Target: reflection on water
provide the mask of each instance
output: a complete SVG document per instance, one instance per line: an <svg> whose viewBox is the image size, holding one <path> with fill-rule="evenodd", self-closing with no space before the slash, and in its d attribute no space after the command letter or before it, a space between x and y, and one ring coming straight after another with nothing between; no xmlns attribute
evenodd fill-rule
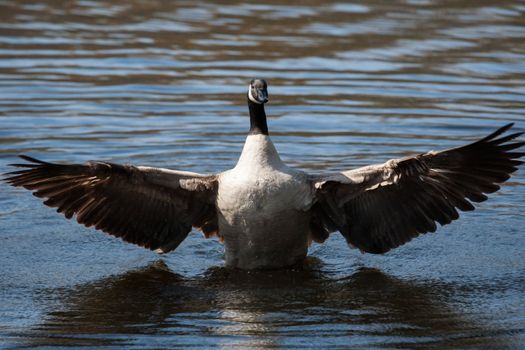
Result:
<svg viewBox="0 0 525 350"><path fill-rule="evenodd" d="M391 277L376 269L362 268L346 278L333 280L311 266L299 271L251 272L232 271L214 267L199 279L188 279L172 272L161 260L144 268L69 289L42 291L40 298L47 299L47 292L60 301L60 307L47 313L43 323L24 334L20 334L22 346L54 345L58 346L79 345L86 346L133 345L139 348L160 340L171 347L204 347L216 344L226 349L242 347L252 349L284 346L304 348L312 348L323 344L348 345L344 339L351 339L352 347L405 348L414 346L441 349L458 349L480 344L496 348L509 346L504 337L505 333L455 311L449 305L450 286L437 283L416 283Z"/></svg>
<svg viewBox="0 0 525 350"><path fill-rule="evenodd" d="M0 174L19 152L48 160L80 162L92 159L167 167L206 173L224 170L236 163L248 126L245 92L247 81L256 76L269 80L269 126L274 142L287 163L311 172L335 171L370 164L416 152L455 146L514 120L518 132L525 129L525 5L520 0L436 1L432 0L314 1L178 1L0 0ZM166 266L143 267L158 259L156 255L69 222L22 191L0 184L0 348L6 343L30 347L43 346L119 345L127 348L178 347L268 348L272 347L321 348L523 348L525 343L524 270L525 178L521 169L502 191L452 225L440 229L437 234L421 237L383 256L370 256L348 249L340 235L335 234L323 245L313 245L309 253L318 261L305 270L265 274L243 274L222 269L223 247L193 231L177 251L164 257Z"/></svg>

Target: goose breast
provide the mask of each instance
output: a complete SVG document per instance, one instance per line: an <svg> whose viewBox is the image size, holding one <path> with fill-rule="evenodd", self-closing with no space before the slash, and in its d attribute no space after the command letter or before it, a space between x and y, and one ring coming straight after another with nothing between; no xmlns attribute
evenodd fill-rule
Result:
<svg viewBox="0 0 525 350"><path fill-rule="evenodd" d="M219 223L219 231L224 239L227 265L243 268L252 268L290 265L304 258L307 254L309 231L309 216L308 209L312 206L313 196L311 186L305 173L283 166L275 167L267 165L257 166L253 165L249 167L239 166L222 174L219 179L219 188L217 200L217 204Z"/></svg>

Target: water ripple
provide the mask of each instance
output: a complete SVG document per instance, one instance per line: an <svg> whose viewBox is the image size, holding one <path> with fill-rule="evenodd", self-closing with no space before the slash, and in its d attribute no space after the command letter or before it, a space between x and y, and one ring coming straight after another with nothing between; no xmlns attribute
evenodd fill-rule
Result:
<svg viewBox="0 0 525 350"><path fill-rule="evenodd" d="M525 6L519 1L481 1L305 2L301 6L273 0L272 4L200 1L45 1L0 1L0 173L22 152L48 160L76 162L98 159L211 173L228 169L237 161L248 126L245 89L249 79L260 75L270 82L269 124L274 142L287 163L314 173L340 171L432 149L455 147L513 120L519 132L525 129L525 50L523 46ZM41 347L123 347L142 350L153 346L177 348L436 348L522 348L525 343L523 292L525 285L523 251L524 174L523 169L476 211L433 235L426 235L383 256L364 255L349 249L341 236L335 234L323 245L313 245L304 271L234 273L221 267L223 256L222 246L193 232L174 253L156 262L158 256L64 220L21 191L0 184L0 346Z"/></svg>

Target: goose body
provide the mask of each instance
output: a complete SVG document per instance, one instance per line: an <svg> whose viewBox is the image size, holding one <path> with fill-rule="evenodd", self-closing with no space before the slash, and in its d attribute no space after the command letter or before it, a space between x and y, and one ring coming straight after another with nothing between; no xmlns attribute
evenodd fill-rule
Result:
<svg viewBox="0 0 525 350"><path fill-rule="evenodd" d="M234 168L219 175L217 206L219 217L219 228L226 247L226 264L234 266L241 266L245 268L272 267L292 265L306 256L308 245L309 223L308 210L315 199L307 174L289 167L282 162L269 136L261 134L248 136L238 163Z"/></svg>
<svg viewBox="0 0 525 350"><path fill-rule="evenodd" d="M45 200L45 204L88 227L93 227L130 242L161 253L172 251L184 240L193 227L202 231L206 237L217 235L224 243L226 266L248 269L285 267L303 261L311 241L322 242L333 232L340 232L350 246L359 248L363 252L381 254L406 243L418 235L437 231L437 224L446 225L459 218L459 211L474 211L473 203L482 202L516 171L525 153L516 152L525 142L512 141L524 133L505 134L513 125L509 124L478 141L459 147L437 152L432 151L361 168L323 175L311 175L284 165L269 136L264 104L268 101L267 86L265 80L255 79L250 82L247 95L250 118L250 129L240 157L235 167L219 174L205 175L161 168L125 165L97 161L84 164L59 164L46 162L26 156L20 156L27 162L12 165L21 169L7 174L6 181L12 185L24 187Z"/></svg>

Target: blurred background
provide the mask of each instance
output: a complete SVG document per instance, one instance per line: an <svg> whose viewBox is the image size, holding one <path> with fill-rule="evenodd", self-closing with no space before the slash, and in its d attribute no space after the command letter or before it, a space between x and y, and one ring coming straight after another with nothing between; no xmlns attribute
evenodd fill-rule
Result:
<svg viewBox="0 0 525 350"><path fill-rule="evenodd" d="M414 0L337 2L333 1L28 1L0 0L0 173L22 153L51 161L80 162L96 159L208 173L226 170L236 164L248 127L245 91L250 79L260 77L269 81L270 102L267 106L270 134L287 164L312 172L343 170L427 150L453 147L489 133L506 122L516 122L517 132L525 129L525 4L521 1L450 1ZM174 253L162 257L65 220L24 191L0 184L0 348L64 347L189 348L434 348L519 349L525 347L524 172L521 168L500 192L455 223L382 256L363 255L348 248L338 233L322 245L313 245L306 270L265 273L234 273L222 268L223 246L194 232Z"/></svg>

